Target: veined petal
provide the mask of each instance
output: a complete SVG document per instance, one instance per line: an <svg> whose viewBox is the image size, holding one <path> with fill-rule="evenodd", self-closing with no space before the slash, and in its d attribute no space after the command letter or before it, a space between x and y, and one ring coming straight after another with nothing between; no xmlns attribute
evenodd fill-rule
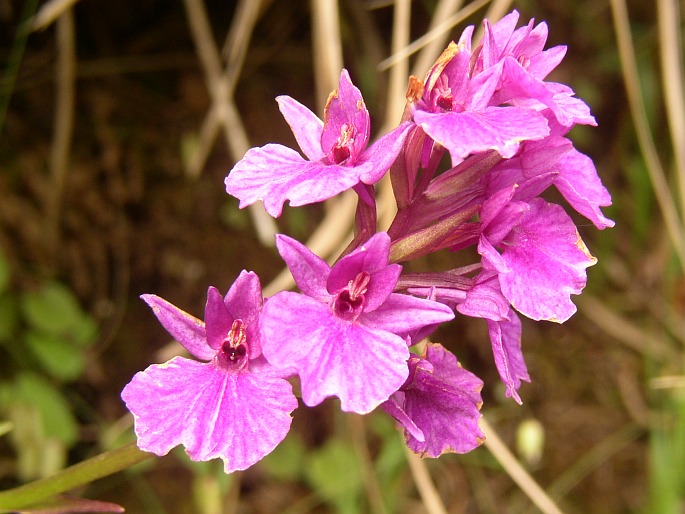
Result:
<svg viewBox="0 0 685 514"><path fill-rule="evenodd" d="M497 321L502 321L507 319L511 310L509 302L504 296L501 291L498 277L496 272L490 271L483 271L477 278L476 283L472 288L467 291L465 300L457 305L457 309L460 313L468 316L482 318Z"/></svg>
<svg viewBox="0 0 685 514"><path fill-rule="evenodd" d="M596 263L596 259L588 251L572 221L560 206L548 203L538 198L530 201L531 208L521 220L519 225L504 239L502 257L511 271L507 273L501 273L499 278L502 291L514 308L531 319L564 322L577 310L570 299L570 294L580 294L586 282L586 268Z"/></svg>
<svg viewBox="0 0 685 514"><path fill-rule="evenodd" d="M324 153L328 155L337 142L344 130L345 125L354 130L354 140L352 144L350 159L354 163L366 147L370 136L370 117L365 105L360 91L352 83L347 70L343 69L340 77L338 89L330 95L325 109L323 130L321 140L321 146Z"/></svg>
<svg viewBox="0 0 685 514"><path fill-rule="evenodd" d="M403 335L426 326L445 322L454 318L454 314L449 307L436 301L419 298L403 294L392 293L384 303L372 312L364 312L359 321L369 328L386 331Z"/></svg>
<svg viewBox="0 0 685 514"><path fill-rule="evenodd" d="M533 110L511 107L490 107L480 112L467 112L429 113L421 111L414 112L414 119L426 133L450 152L454 164L459 163L470 154L490 150L494 150L507 159L515 154L521 141L542 139L550 133L545 117Z"/></svg>
<svg viewBox="0 0 685 514"><path fill-rule="evenodd" d="M164 455L181 443L192 460L200 461L221 457L226 473L248 468L273 450L288 432L291 422L290 413L298 406L289 382L266 373L229 373L211 363L201 363L178 357L166 363L148 367L145 371L137 373L122 392L122 397L134 416L138 445L142 450Z"/></svg>
<svg viewBox="0 0 685 514"><path fill-rule="evenodd" d="M218 290L211 285L208 290L205 311L205 322L207 343L215 350L219 349L230 330L234 320L229 314L224 303L224 299Z"/></svg>
<svg viewBox="0 0 685 514"><path fill-rule="evenodd" d="M328 306L306 296L288 292L280 292L265 303L261 321L263 352L268 361L278 368L295 368L300 378L303 401L309 406L317 405L330 395L340 398L342 410L366 414L388 399L406 380L408 373L406 362L409 352L405 341L400 337L390 333L347 322L334 315Z"/></svg>
<svg viewBox="0 0 685 514"><path fill-rule="evenodd" d="M153 312L165 329L187 350L193 355L199 359L207 361L213 359L215 352L208 344L206 335L204 322L198 319L161 298L155 295L145 294L140 297L152 308Z"/></svg>
<svg viewBox="0 0 685 514"><path fill-rule="evenodd" d="M531 382L521 350L521 336L522 330L521 321L515 313L511 311L507 320L496 321L486 320L488 327L495 363L500 377L506 388L506 397L512 397L518 404L522 403L517 391L522 381Z"/></svg>
<svg viewBox="0 0 685 514"><path fill-rule="evenodd" d="M285 235L280 234L276 236L276 243L279 253L285 262L294 278L295 282L302 293L323 302L329 301L330 295L326 289L327 280L332 270L325 261L311 252L307 247L298 241Z"/></svg>
<svg viewBox="0 0 685 514"><path fill-rule="evenodd" d="M309 109L297 101L288 96L283 95L276 98L280 111L289 125L300 147L307 158L311 161L318 161L324 158L325 155L321 147L321 136L323 128L323 122Z"/></svg>
<svg viewBox="0 0 685 514"><path fill-rule="evenodd" d="M597 171L591 159L587 156L573 149L556 163L555 169L560 174L554 179L554 184L564 197L575 210L590 220L598 229L602 229L614 226L614 222L603 215L600 207L611 205L611 197L598 176Z"/></svg>
<svg viewBox="0 0 685 514"><path fill-rule="evenodd" d="M240 209L261 199L268 213L275 217L280 216L284 202L289 199L292 206L299 206L323 201L351 188L359 182L359 177L354 168L334 165L326 165L319 162L306 161L295 151L281 145L269 144L262 147L250 149L234 167L225 179L226 191L240 200Z"/></svg>
<svg viewBox="0 0 685 514"><path fill-rule="evenodd" d="M403 146L405 140L410 131L415 125L409 122L405 122L400 125L383 136L361 153L354 165L360 169L359 178L365 184L372 185L380 181L389 170L399 154Z"/></svg>
<svg viewBox="0 0 685 514"><path fill-rule="evenodd" d="M246 327L250 359L254 359L261 354L260 338L258 324L258 318L260 314L263 301L260 281L258 276L254 272L243 270L230 288L224 299L224 304L229 315L232 320L241 319Z"/></svg>
<svg viewBox="0 0 685 514"><path fill-rule="evenodd" d="M403 391L399 391L391 396L389 400L383 403L381 406L387 413L400 423L404 429L406 434L421 443L425 442L425 437L422 430L418 427L402 408L404 403L405 395ZM398 396L400 399L398 402Z"/></svg>
<svg viewBox="0 0 685 514"><path fill-rule="evenodd" d="M438 344L427 344L425 360L421 360L410 384L404 387L405 399L403 410L423 433L426 441L421 441L405 430L405 437L409 448L416 453L435 458L446 452L466 453L478 447L485 438L478 425L482 401L480 393L483 383L480 379L460 366L455 356Z"/></svg>

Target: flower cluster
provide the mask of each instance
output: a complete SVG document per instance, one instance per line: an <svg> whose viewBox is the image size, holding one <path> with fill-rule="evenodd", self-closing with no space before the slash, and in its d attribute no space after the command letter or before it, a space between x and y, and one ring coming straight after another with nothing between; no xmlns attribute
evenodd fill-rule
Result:
<svg viewBox="0 0 685 514"><path fill-rule="evenodd" d="M277 248L295 280L300 292L283 291L263 301L258 276L244 270L224 297L214 288L209 288L204 323L152 294L143 296L165 328L199 361L178 357L137 374L121 394L134 417L139 447L161 455L181 443L194 460L222 458L227 472L247 468L267 454L286 436L297 401L288 380L298 377L303 404L314 407L329 397L338 397L342 410L364 414L380 407L397 420L412 451L432 458L447 452L469 452L484 440L479 428L482 381L461 367L456 357L440 344L421 342L456 313L486 320L495 364L508 395L520 403L520 382L530 380L521 351L521 314L531 319L563 322L576 311L569 296L580 293L586 282L586 268L595 262L563 208L539 196L553 184L570 206L600 229L614 225L600 210L612 202L590 159L576 150L565 135L576 124L596 124L587 107L566 85L544 80L565 55L565 46L544 50L548 27L543 23L516 28L519 13L513 12L492 26L485 20L482 42L472 49L472 26L444 51L422 81L410 77L406 109L400 125L370 145L370 119L361 94L343 69L338 89L329 96L323 121L291 97L276 99L304 155L276 143L249 150L224 181L228 193L240 199L240 208L261 200L271 216L279 216L286 200L294 207L319 202L352 188L359 196L353 242L332 267L299 242L284 235L277 236ZM445 249L459 251L469 248L477 258L471 265L443 271L403 273L401 263ZM390 173L398 212L387 232L377 231L374 184ZM447 152L449 170L440 169Z"/></svg>

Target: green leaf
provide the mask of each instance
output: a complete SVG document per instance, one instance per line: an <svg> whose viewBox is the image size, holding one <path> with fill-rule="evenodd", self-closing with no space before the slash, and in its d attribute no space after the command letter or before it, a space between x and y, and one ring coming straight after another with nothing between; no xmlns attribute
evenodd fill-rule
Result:
<svg viewBox="0 0 685 514"><path fill-rule="evenodd" d="M9 394L0 395L6 403L33 406L39 411L45 437L55 437L69 446L78 441L78 425L65 398L52 384L38 376L31 373L21 373L10 386Z"/></svg>
<svg viewBox="0 0 685 514"><path fill-rule="evenodd" d="M354 514L360 512L360 496L362 489L360 466L350 445L338 439L331 439L321 448L309 456L305 470L305 477L310 485L320 497L335 507L336 511L342 514Z"/></svg>
<svg viewBox="0 0 685 514"><path fill-rule="evenodd" d="M93 321L82 310L74 294L65 286L56 282L46 283L39 291L26 293L22 297L22 311L29 325L36 330L53 335L72 338L76 343L84 345L89 344L94 339L94 335L97 330Z"/></svg>
<svg viewBox="0 0 685 514"><path fill-rule="evenodd" d="M32 331L26 334L26 342L28 346L38 358L43 367L54 377L64 381L72 381L77 379L84 371L86 362L83 350L78 346L72 343L54 335Z"/></svg>
<svg viewBox="0 0 685 514"><path fill-rule="evenodd" d="M10 276L10 272L9 265L4 255L4 252L0 248L0 293L4 292L8 285Z"/></svg>
<svg viewBox="0 0 685 514"><path fill-rule="evenodd" d="M275 448L273 452L266 456L260 463L272 477L282 481L294 481L298 479L304 467L303 463L306 450L302 441L296 434L291 433L288 437Z"/></svg>
<svg viewBox="0 0 685 514"><path fill-rule="evenodd" d="M19 316L19 310L16 299L15 297L9 294L0 294L0 343L9 340L16 335L20 317Z"/></svg>

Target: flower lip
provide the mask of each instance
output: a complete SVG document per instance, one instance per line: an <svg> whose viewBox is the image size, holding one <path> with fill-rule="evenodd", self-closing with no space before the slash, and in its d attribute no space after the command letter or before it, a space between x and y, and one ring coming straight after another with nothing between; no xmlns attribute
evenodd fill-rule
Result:
<svg viewBox="0 0 685 514"><path fill-rule="evenodd" d="M249 348L246 331L246 326L242 320L238 319L233 321L231 328L222 342L221 346L218 351L215 358L217 365L224 369L237 372L242 370L247 366L249 359Z"/></svg>
<svg viewBox="0 0 685 514"><path fill-rule="evenodd" d="M328 154L329 161L333 164L343 165L347 163L348 160L354 161L356 157L356 153L354 148L355 138L357 131L354 126L348 123L344 123L340 130L340 135Z"/></svg>
<svg viewBox="0 0 685 514"><path fill-rule="evenodd" d="M348 321L354 321L360 316L364 309L365 297L371 277L369 273L362 271L356 275L354 279L349 281L348 285L339 291L335 296L332 304L333 310L337 316Z"/></svg>

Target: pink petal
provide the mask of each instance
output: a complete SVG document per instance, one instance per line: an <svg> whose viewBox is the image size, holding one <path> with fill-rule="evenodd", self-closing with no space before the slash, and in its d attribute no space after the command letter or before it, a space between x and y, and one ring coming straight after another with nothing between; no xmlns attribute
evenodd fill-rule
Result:
<svg viewBox="0 0 685 514"><path fill-rule="evenodd" d="M215 350L219 349L230 330L234 320L230 316L225 306L223 297L215 287L209 287L207 295L207 300L205 310L205 318L206 336L208 344Z"/></svg>
<svg viewBox="0 0 685 514"><path fill-rule="evenodd" d="M150 366L145 371L137 373L121 394L134 418L138 445L142 450L165 456L176 445L183 445L191 459L198 461L221 458L227 473L248 468L273 450L288 432L291 422L290 413L298 406L289 382L265 373L230 373L217 367L212 363L201 363L177 357L164 364Z"/></svg>
<svg viewBox="0 0 685 514"><path fill-rule="evenodd" d="M364 151L358 158L355 164L359 169L360 180L365 184L371 185L375 184L383 178L395 161L403 147L406 138L410 131L415 126L411 123L407 122L402 124L396 128L384 135Z"/></svg>
<svg viewBox="0 0 685 514"><path fill-rule="evenodd" d="M470 154L494 149L505 158L511 158L516 152L521 141L542 139L550 133L545 118L535 111L513 107L489 107L483 111L475 112L453 112L438 114L417 111L413 114L415 120L429 136L446 148L450 153L454 164L460 162Z"/></svg>
<svg viewBox="0 0 685 514"><path fill-rule="evenodd" d="M250 354L249 355L252 360L261 354L261 350L260 337L258 325L258 319L261 312L262 302L262 292L259 277L253 272L248 272L243 270L230 288L224 299L224 304L229 315L232 320L241 319L246 326L247 337Z"/></svg>
<svg viewBox="0 0 685 514"><path fill-rule="evenodd" d="M495 363L502 382L506 385L506 397L513 397L516 402L521 404L522 402L517 392L522 380L531 382L529 377L521 349L521 338L522 330L521 321L515 313L510 310L509 320L496 321L486 320L489 332Z"/></svg>
<svg viewBox="0 0 685 514"><path fill-rule="evenodd" d="M611 197L598 176L597 171L591 159L578 151L572 150L557 162L555 168L559 173L554 183L564 197L575 210L590 220L599 229L614 226L614 222L603 215L600 207L611 205Z"/></svg>
<svg viewBox="0 0 685 514"><path fill-rule="evenodd" d="M449 321L454 318L454 314L448 306L438 302L402 294L392 293L380 307L370 312L364 312L358 322L376 330L382 330L402 335L427 326Z"/></svg>
<svg viewBox="0 0 685 514"><path fill-rule="evenodd" d="M413 381L404 388L405 396L404 410L409 417L423 433L426 441L420 441L407 431L405 435L408 447L416 453L434 458L449 452L466 453L481 445L485 438L478 425L482 401L480 393L483 383L480 379L460 366L455 356L437 344L428 344L426 351L426 357L418 364Z"/></svg>
<svg viewBox="0 0 685 514"><path fill-rule="evenodd" d="M321 147L321 136L323 128L323 123L313 112L303 105L295 100L287 96L280 96L276 98L279 108L287 123L289 124L298 144L307 158L311 161L317 161L323 159L325 155Z"/></svg>
<svg viewBox="0 0 685 514"><path fill-rule="evenodd" d="M268 144L262 147L250 149L241 161L236 164L225 180L226 189L228 193L240 199L240 209L261 199L268 213L275 217L280 216L285 201L290 200L291 206L301 206L325 200L351 188L359 182L359 175L354 168L306 161L295 151L281 145Z"/></svg>
<svg viewBox="0 0 685 514"><path fill-rule="evenodd" d="M330 395L340 398L342 410L364 414L369 412L388 399L406 380L408 372L406 362L409 352L405 341L399 336L341 320L334 315L328 306L306 296L288 292L280 292L265 303L261 323L264 355L270 363L279 368L295 368L300 378L303 400L307 406L317 405Z"/></svg>
<svg viewBox="0 0 685 514"><path fill-rule="evenodd" d="M331 269L325 261L311 252L307 247L298 241L285 235L280 234L276 236L276 243L279 253L287 265L298 287L303 294L318 299L319 301L326 302L330 299L330 295L327 291L326 286Z"/></svg>
<svg viewBox="0 0 685 514"><path fill-rule="evenodd" d="M586 283L586 268L596 263L596 259L590 255L573 222L560 206L548 203L538 198L530 201L531 210L522 218L520 223L502 243L504 250L501 257L512 271L500 274L500 284L503 292L514 308L531 319L539 320L543 319L561 323L568 319L576 310L570 299L570 294L579 294Z"/></svg>
<svg viewBox="0 0 685 514"><path fill-rule="evenodd" d="M181 345L193 355L199 359L207 361L212 359L216 352L210 347L207 341L204 322L189 314L156 295L145 294L140 297L152 308L153 312L164 327Z"/></svg>
<svg viewBox="0 0 685 514"><path fill-rule="evenodd" d="M367 146L370 135L370 118L360 91L352 83L347 70L343 69L341 74L337 91L333 92L329 98L325 109L324 124L321 140L321 146L326 156L336 144L341 134L343 125L347 124L355 129L356 133L350 158L354 164L357 158Z"/></svg>

